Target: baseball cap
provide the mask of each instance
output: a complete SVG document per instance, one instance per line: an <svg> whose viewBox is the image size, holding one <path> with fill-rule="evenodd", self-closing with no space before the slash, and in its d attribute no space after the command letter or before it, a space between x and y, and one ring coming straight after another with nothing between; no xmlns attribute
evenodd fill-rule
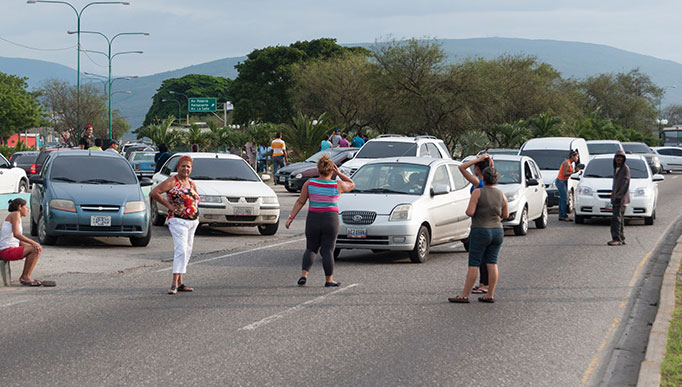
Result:
<svg viewBox="0 0 682 387"><path fill-rule="evenodd" d="M85 129L93 129L93 126L91 125L87 125L86 124Z"/></svg>

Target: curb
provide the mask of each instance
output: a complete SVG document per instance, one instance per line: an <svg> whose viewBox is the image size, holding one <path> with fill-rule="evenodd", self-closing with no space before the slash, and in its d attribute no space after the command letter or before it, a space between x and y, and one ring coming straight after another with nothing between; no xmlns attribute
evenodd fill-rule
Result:
<svg viewBox="0 0 682 387"><path fill-rule="evenodd" d="M672 253L664 275L660 292L659 305L655 320L652 326L647 347L645 358L641 364L637 386L640 387L650 387L659 386L661 381L661 364L665 356L667 341L667 333L675 306L675 289L677 273L680 267L682 260L682 236L677 241L676 245Z"/></svg>

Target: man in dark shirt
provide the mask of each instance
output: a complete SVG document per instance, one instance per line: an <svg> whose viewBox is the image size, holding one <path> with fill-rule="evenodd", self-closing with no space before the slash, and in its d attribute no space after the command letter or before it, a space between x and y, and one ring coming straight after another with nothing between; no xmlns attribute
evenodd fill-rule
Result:
<svg viewBox="0 0 682 387"><path fill-rule="evenodd" d="M88 149L95 146L95 139L93 135L93 128L90 124L85 127L85 133L83 137L81 138L79 143L80 149Z"/></svg>
<svg viewBox="0 0 682 387"><path fill-rule="evenodd" d="M614 173L612 191L611 195L612 211L611 230L612 240L607 244L610 246L616 246L625 245L624 228L624 215L626 207L630 202L629 188L631 175L629 167L625 164L626 158L625 154L621 149L615 154L614 161Z"/></svg>

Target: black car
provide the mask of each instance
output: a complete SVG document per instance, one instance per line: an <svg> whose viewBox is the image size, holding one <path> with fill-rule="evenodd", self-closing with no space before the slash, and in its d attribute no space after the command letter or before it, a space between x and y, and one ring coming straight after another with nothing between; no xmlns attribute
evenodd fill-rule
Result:
<svg viewBox="0 0 682 387"><path fill-rule="evenodd" d="M637 154L641 155L645 157L648 163L653 174L658 174L662 172L662 168L659 159L657 155L647 144L640 142L623 142L622 145L624 149L627 154Z"/></svg>
<svg viewBox="0 0 682 387"><path fill-rule="evenodd" d="M301 190L304 184L308 179L318 177L317 162L323 155L327 154L338 167L345 162L353 158L359 148L348 147L342 148L332 148L320 151L311 156L304 161L288 165L279 169L277 173L274 177L274 183L284 185L288 192L296 192Z"/></svg>
<svg viewBox="0 0 682 387"><path fill-rule="evenodd" d="M36 173L36 160L40 152L36 151L27 151L25 152L16 152L12 154L9 160L12 165L20 168L24 169L27 175L34 174Z"/></svg>

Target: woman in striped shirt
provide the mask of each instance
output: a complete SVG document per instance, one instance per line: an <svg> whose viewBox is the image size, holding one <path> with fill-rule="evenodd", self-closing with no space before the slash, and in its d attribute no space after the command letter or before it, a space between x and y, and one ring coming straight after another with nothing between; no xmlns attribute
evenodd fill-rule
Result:
<svg viewBox="0 0 682 387"><path fill-rule="evenodd" d="M340 283L333 280L333 274L334 262L333 253L339 228L339 217L338 200L341 193L352 191L355 186L354 182L347 176L340 172L338 168L327 154L318 159L317 167L320 177L310 179L305 183L286 223L287 230L298 213L306 203L310 199L305 231L306 235L306 250L303 256L302 273L297 285L302 286L306 284L308 275L316 254L319 252L323 259L323 266L326 278L325 287L338 287ZM333 174L337 175L340 181L332 179Z"/></svg>

